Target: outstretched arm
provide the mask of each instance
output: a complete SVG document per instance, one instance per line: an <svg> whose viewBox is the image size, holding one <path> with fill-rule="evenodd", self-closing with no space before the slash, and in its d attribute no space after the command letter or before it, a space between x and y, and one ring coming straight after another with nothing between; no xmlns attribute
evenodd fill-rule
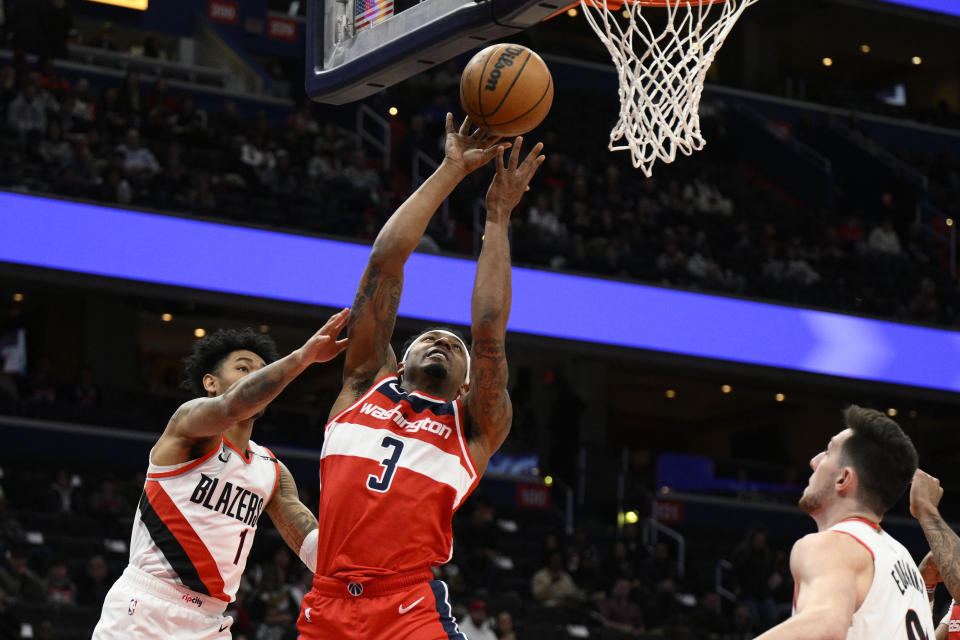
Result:
<svg viewBox="0 0 960 640"><path fill-rule="evenodd" d="M260 369L247 374L222 394L214 397L196 398L181 405L171 418L161 440L167 437L191 440L218 435L238 422L254 417L266 408L294 378L315 362L325 362L333 358L346 348L347 339L337 341L337 337L347 324L350 310L345 308L327 321L324 326L302 346L288 355ZM238 366L250 366L242 361Z"/></svg>
<svg viewBox="0 0 960 640"><path fill-rule="evenodd" d="M505 353L505 336L512 298L510 252L508 235L511 215L545 157L539 154L544 145L538 143L521 164L519 160L522 138L517 138L508 162L504 165L504 149L497 152L497 172L487 194L487 210L483 244L478 261L472 304L472 334L470 388L464 398L466 417L471 428L469 445L471 455L479 473L483 472L489 459L507 438L512 422L512 407L507 389L508 371Z"/></svg>
<svg viewBox="0 0 960 640"><path fill-rule="evenodd" d="M343 391L331 411L331 415L338 413L364 392L377 377L396 370L396 361L390 345L402 288L403 267L420 240L436 210L465 176L490 161L495 155L499 138L486 136L480 129L470 136L470 121L465 119L458 133L454 127L452 114L447 114L445 157L438 169L403 203L385 224L375 240L368 263L357 291L348 328L349 345L346 355Z"/></svg>
<svg viewBox="0 0 960 640"><path fill-rule="evenodd" d="M930 553L939 572L939 576L953 599L960 601L960 538L947 524L939 513L938 506L943 493L939 480L919 469L915 472L910 493L911 512L921 525L930 548Z"/></svg>
<svg viewBox="0 0 960 640"><path fill-rule="evenodd" d="M318 529L318 520L300 500L295 481L285 465L278 463L279 469L278 487L275 494L266 507L266 511L283 539L292 550L299 555L309 569L316 571L317 539L310 534Z"/></svg>
<svg viewBox="0 0 960 640"><path fill-rule="evenodd" d="M873 561L868 552L857 542L845 534L834 532L824 532L807 536L796 543L791 553L790 565L798 592L795 615L755 639L760 640L844 640L858 605L858 580L867 577L872 580Z"/></svg>

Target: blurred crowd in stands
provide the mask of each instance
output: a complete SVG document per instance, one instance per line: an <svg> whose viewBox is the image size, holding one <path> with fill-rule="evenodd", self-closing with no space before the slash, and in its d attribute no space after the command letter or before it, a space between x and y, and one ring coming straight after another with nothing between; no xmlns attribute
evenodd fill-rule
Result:
<svg viewBox="0 0 960 640"><path fill-rule="evenodd" d="M616 534L608 528L581 526L568 534L555 514L494 507L480 489L455 518L455 551L452 562L434 572L450 586L450 596L462 630L470 640L531 640L584 637L617 640L632 638L702 638L712 640L747 640L789 614L792 588L784 547L771 543L764 528L752 528L742 542L712 539L712 545L699 545L720 555L699 557L681 574L673 544L643 542L634 524ZM88 638L106 593L125 565L132 516L145 476L122 463L107 472L81 466L49 473L9 459L3 463L0 487L0 638ZM302 595L311 588L312 575L288 549L265 518L237 596L226 612L234 619L233 638L249 640L282 640L296 638L295 624ZM724 599L716 592L711 569L721 557L733 564L724 584L734 595ZM312 506L317 496L301 489L301 500Z"/></svg>
<svg viewBox="0 0 960 640"><path fill-rule="evenodd" d="M658 165L653 179L640 179L624 154L612 154L604 148L604 128L576 137L561 134L578 116L568 103L558 101L547 125L533 135L545 140L549 158L513 219L512 245L515 263L803 304L947 326L960 322L960 287L950 273L949 228L938 233L917 214L918 196L892 187L865 204L852 185L838 184L834 206L817 210L799 203L737 155L737 142L726 131L723 104L708 105L703 117L708 149L670 165ZM146 82L131 72L120 82L93 89L93 79L63 76L49 58L32 65L19 55L0 70L0 187L368 240L417 183L411 173L414 156L439 158L444 113L453 108L457 70L448 66L400 86L387 98L402 108L393 120L389 168L382 154L358 143L357 135L339 125L334 111L305 103L277 119L263 111L244 113L233 100L222 100L217 110L200 109L192 93L171 90L164 79ZM436 217L420 250L472 254L477 248L484 176L473 177L451 199L451 207ZM956 196L960 193L960 162L947 152L931 155L904 152L905 159L928 174L931 194L949 215L958 216ZM437 96L425 106L421 95Z"/></svg>

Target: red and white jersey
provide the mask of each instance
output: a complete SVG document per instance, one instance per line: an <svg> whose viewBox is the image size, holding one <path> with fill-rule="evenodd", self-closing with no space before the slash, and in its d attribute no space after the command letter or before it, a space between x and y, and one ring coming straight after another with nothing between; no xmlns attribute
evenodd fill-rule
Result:
<svg viewBox="0 0 960 640"><path fill-rule="evenodd" d="M459 398L451 402L401 388L395 375L379 380L363 397L328 423L320 463L320 490L317 577L329 576L346 580L383 576L441 565L452 557L452 515L476 487L479 478L468 450L462 423L462 406Z"/></svg>
<svg viewBox="0 0 960 640"><path fill-rule="evenodd" d="M960 640L960 605L955 601L951 601L950 606L940 623L942 625L946 625L948 630L948 640Z"/></svg>
<svg viewBox="0 0 960 640"><path fill-rule="evenodd" d="M840 522L829 529L851 536L867 549L873 558L874 574L872 583L861 606L855 613L846 638L852 640L934 640L935 632L924 582L912 557L906 548L875 524L861 518L851 518Z"/></svg>
<svg viewBox="0 0 960 640"><path fill-rule="evenodd" d="M180 584L191 590L227 602L234 599L261 514L275 492L279 478L278 461L268 449L249 440L247 457L223 437L220 445L201 458L172 466L149 465L144 489L134 521L130 549L130 564L151 575Z"/></svg>

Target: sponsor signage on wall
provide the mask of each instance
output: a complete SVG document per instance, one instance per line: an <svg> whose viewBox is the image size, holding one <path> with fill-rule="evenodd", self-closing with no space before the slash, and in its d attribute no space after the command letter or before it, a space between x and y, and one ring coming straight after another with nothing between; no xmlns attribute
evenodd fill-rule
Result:
<svg viewBox="0 0 960 640"><path fill-rule="evenodd" d="M292 19L270 15L267 20L267 36L274 39L292 42L297 40L297 22Z"/></svg>
<svg viewBox="0 0 960 640"><path fill-rule="evenodd" d="M208 15L210 19L216 22L232 25L237 25L239 18L239 8L237 3L229 0L209 0L208 7Z"/></svg>

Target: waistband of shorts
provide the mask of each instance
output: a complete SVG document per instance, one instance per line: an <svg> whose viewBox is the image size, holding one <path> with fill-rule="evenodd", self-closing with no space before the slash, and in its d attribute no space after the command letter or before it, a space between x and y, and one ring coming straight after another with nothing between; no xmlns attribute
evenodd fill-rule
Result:
<svg viewBox="0 0 960 640"><path fill-rule="evenodd" d="M122 578L136 586L145 589L154 595L171 603L180 605L189 609L198 610L211 614L222 614L229 603L192 590L164 579L159 578L129 564L124 570Z"/></svg>
<svg viewBox="0 0 960 640"><path fill-rule="evenodd" d="M434 580L433 572L427 568L382 577L362 578L347 580L323 576L315 576L313 586L313 593L322 596L344 598L382 596L402 591L414 585Z"/></svg>

